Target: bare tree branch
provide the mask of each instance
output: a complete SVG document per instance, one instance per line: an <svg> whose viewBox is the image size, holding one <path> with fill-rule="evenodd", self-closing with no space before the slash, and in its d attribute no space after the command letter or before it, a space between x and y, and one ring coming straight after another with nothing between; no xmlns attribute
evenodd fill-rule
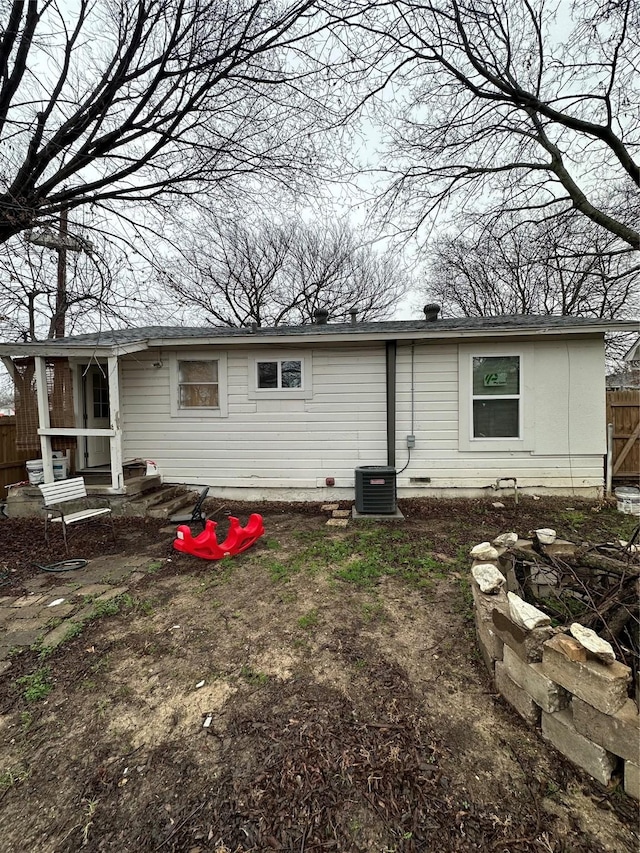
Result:
<svg viewBox="0 0 640 853"><path fill-rule="evenodd" d="M606 183L625 184L637 193L640 182L640 122L637 110L640 99L640 9L632 0L620 0L614 4L591 0L576 4L563 0L553 5L540 0L439 0L429 2L352 0L334 6L334 28L344 41L349 31L352 69L341 75L366 120L376 122L390 138L386 149L393 162L385 171L390 180L383 198L385 215L396 220L404 216L409 231L454 201L457 210L476 204L481 195L489 209L537 207L544 203L566 212L568 205L636 249L640 246L640 232L630 209L607 208Z"/></svg>
<svg viewBox="0 0 640 853"><path fill-rule="evenodd" d="M297 50L304 50L301 40L314 32L318 10L316 0L237 0L233 3L214 0L103 0L71 0L62 7L48 0L14 0L5 30L0 35L0 241L55 215L63 208L110 200L147 201L174 193L189 194L244 176L296 168L313 170L311 149L305 142L306 121L300 82L309 69L302 69ZM290 142L297 141L297 158L292 158Z"/></svg>
<svg viewBox="0 0 640 853"><path fill-rule="evenodd" d="M544 219L534 222L523 216L505 215L484 228L469 222L461 225L459 231L436 243L432 249L427 298L442 302L445 310L454 315L479 316L491 314L555 314L596 317L609 319L633 316L639 310L640 266L620 241L601 232L574 213L572 217L551 223Z"/></svg>
<svg viewBox="0 0 640 853"><path fill-rule="evenodd" d="M344 225L323 223L311 225L291 221L281 225L265 222L255 225L242 222L239 217L230 223L210 219L201 223L179 257L166 260L159 281L171 294L192 311L198 321L230 326L300 324L313 322L315 309L326 309L334 320L348 321L351 309L357 311L360 320L379 319L391 316L396 305L409 288L410 280L399 266L397 257L377 251L358 242L353 230Z"/></svg>

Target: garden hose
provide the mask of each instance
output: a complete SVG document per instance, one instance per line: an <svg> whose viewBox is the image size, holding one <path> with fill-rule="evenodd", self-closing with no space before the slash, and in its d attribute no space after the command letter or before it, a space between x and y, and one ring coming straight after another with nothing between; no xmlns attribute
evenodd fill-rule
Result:
<svg viewBox="0 0 640 853"><path fill-rule="evenodd" d="M75 570L85 567L88 563L88 560L84 559L71 559L44 566L46 565L32 564L37 568L43 571L50 572L61 572Z"/></svg>

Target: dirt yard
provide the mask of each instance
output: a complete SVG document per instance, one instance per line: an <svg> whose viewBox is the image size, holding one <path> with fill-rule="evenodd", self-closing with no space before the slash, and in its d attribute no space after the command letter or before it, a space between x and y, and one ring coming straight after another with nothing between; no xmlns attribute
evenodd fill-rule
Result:
<svg viewBox="0 0 640 853"><path fill-rule="evenodd" d="M113 565L123 565L135 553L139 570L127 593L106 603L53 650L37 644L13 656L0 681L0 853L66 853L72 851L123 853L236 853L254 851L404 853L412 851L497 851L501 853L638 850L637 805L615 784L606 790L566 763L497 696L475 649L468 582L470 546L503 532L551 525L565 538L602 542L630 535L636 521L608 506L566 500L524 500L496 510L490 501L401 501L405 523L350 522L346 529L326 527L327 514L315 506L226 507L245 522L250 510L263 511L266 535L241 557L210 563L173 552L171 531L154 524L118 519L118 543L91 532L75 534L71 556L93 558L113 552ZM22 594L42 572L34 567L65 558L58 545L44 549L40 521L0 521L0 597ZM51 587L61 583L60 574L44 578Z"/></svg>

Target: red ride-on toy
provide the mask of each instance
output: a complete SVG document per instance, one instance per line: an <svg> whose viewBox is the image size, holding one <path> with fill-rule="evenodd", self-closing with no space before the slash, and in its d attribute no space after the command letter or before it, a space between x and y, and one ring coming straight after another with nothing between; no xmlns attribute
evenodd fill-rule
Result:
<svg viewBox="0 0 640 853"><path fill-rule="evenodd" d="M209 560L216 560L241 553L251 547L264 532L263 520L261 515L255 513L250 515L249 519L245 528L240 526L238 518L229 516L229 528L227 536L223 543L218 544L216 536L217 523L211 520L206 520L204 531L194 538L188 525L178 526L173 546L175 550Z"/></svg>

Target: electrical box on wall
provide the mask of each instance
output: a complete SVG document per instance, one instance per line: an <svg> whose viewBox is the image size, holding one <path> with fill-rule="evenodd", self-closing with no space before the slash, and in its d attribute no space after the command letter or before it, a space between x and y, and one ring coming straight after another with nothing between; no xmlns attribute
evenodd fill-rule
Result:
<svg viewBox="0 0 640 853"><path fill-rule="evenodd" d="M410 449L415 447L415 435L407 435L406 440L407 444L407 448Z"/></svg>

